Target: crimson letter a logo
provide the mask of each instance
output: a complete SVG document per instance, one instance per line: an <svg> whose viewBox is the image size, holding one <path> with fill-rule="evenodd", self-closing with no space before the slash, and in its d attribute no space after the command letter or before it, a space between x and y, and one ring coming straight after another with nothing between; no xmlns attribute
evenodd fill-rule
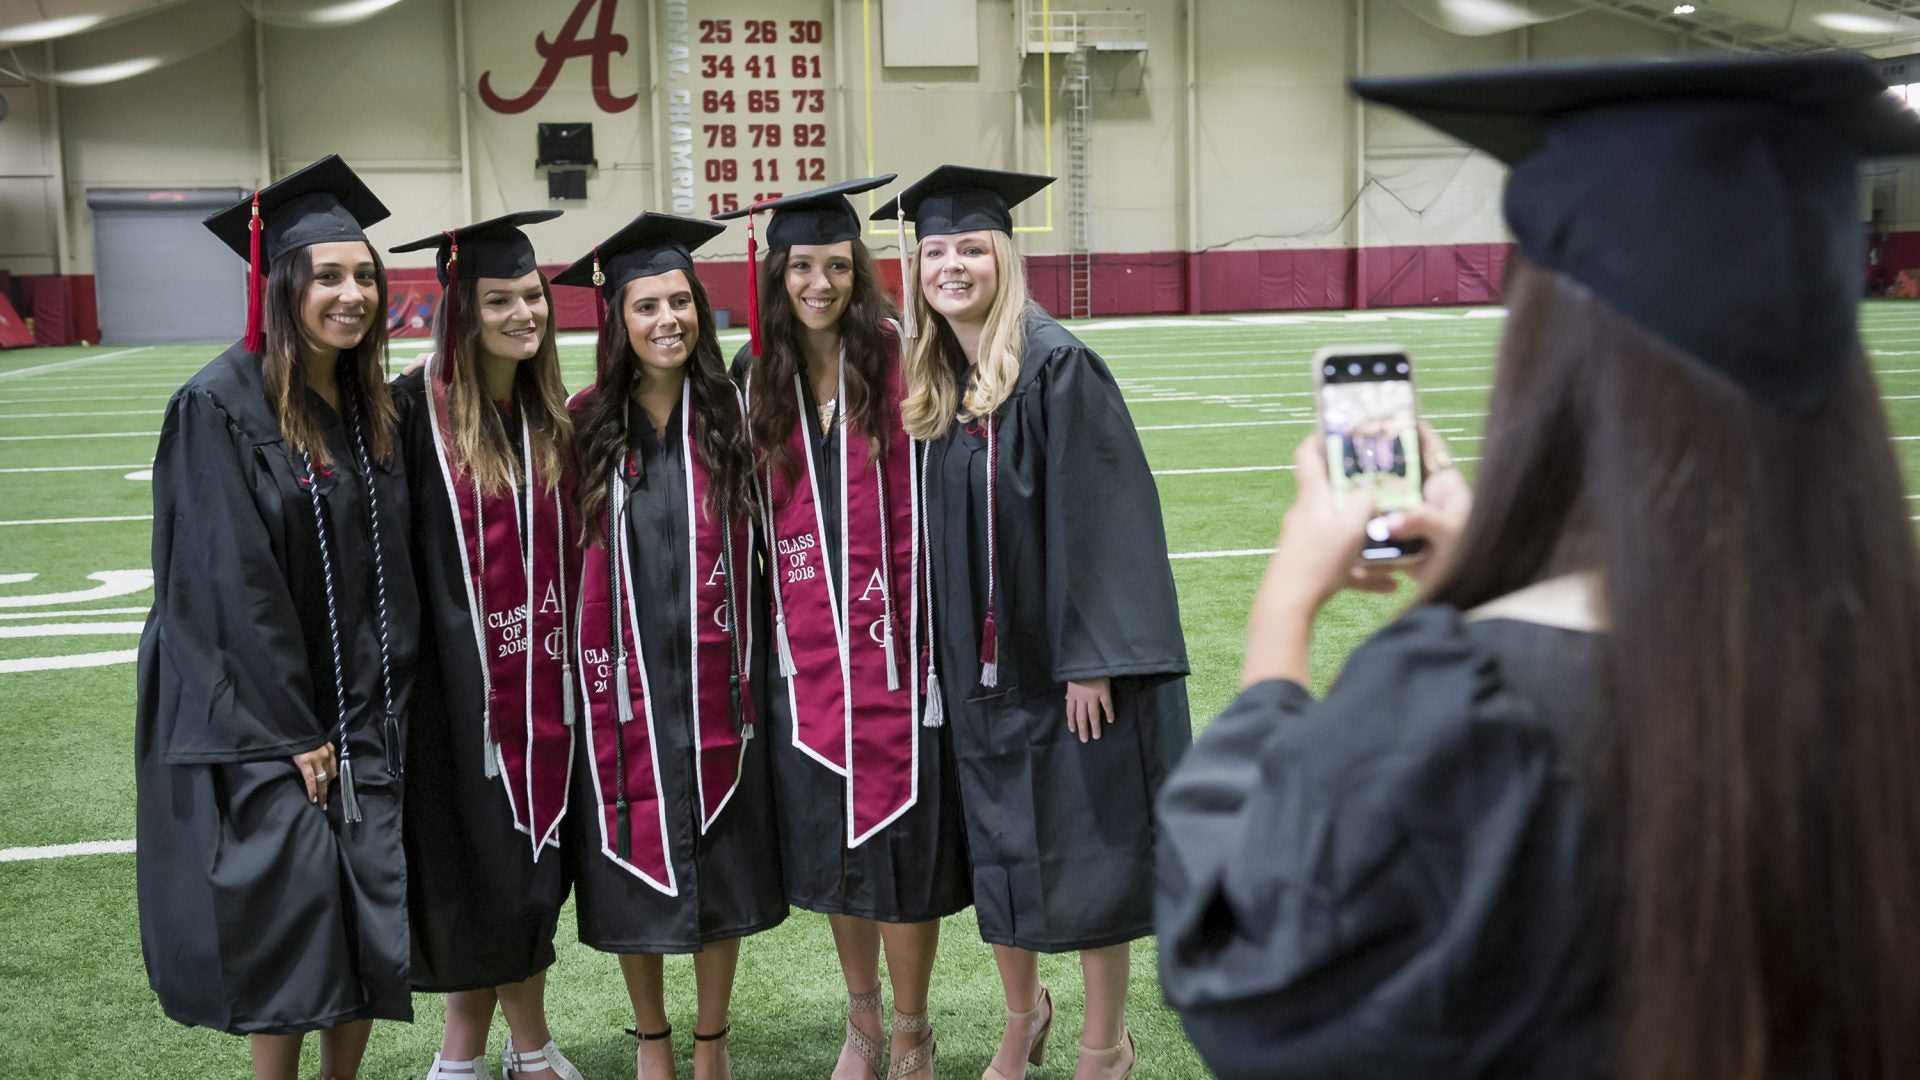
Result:
<svg viewBox="0 0 1920 1080"><path fill-rule="evenodd" d="M613 93L610 84L611 57L626 54L629 46L627 37L613 32L616 0L579 0L554 41L549 42L543 32L536 36L535 49L546 61L529 90L516 97L502 97L491 88L491 72L482 73L478 86L480 97L489 108L504 114L517 114L531 109L549 92L567 61L581 57L592 57L591 80L596 103L604 112L617 113L633 107L639 94L620 97ZM588 13L597 3L599 11L594 37L580 41L579 34Z"/></svg>

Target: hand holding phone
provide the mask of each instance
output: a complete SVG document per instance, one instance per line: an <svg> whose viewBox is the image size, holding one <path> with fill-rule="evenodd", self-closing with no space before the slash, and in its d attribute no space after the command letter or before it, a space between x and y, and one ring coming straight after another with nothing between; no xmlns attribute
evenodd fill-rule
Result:
<svg viewBox="0 0 1920 1080"><path fill-rule="evenodd" d="M1393 564L1415 560L1425 554L1426 543L1417 537L1395 538L1386 515L1421 506L1424 476L1419 425L1411 362L1403 349L1393 346L1347 346L1322 349L1313 360L1320 429L1324 439L1330 487L1335 501L1343 501L1356 491L1370 492L1378 515L1368 522L1360 559L1367 563Z"/></svg>

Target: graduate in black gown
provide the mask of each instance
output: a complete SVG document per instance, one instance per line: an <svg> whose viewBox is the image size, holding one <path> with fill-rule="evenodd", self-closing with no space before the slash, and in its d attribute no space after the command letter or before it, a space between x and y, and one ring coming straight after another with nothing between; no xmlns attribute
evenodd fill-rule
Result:
<svg viewBox="0 0 1920 1080"><path fill-rule="evenodd" d="M1080 951L1088 1005L1076 1076L1125 1077L1136 1057L1123 1023L1131 941L1152 933L1153 798L1190 739L1185 683L1188 667L1157 490L1118 387L1102 359L1028 300L1024 269L1011 241L1011 207L1053 182L1047 177L944 165L877 212L874 220L912 221L916 242L907 330L905 428L926 441L925 493L938 672L959 769L980 930L994 947L1010 1017L988 1078L1017 1079L1042 1058L1053 1019L1051 1000L1038 981L1036 952Z"/></svg>
<svg viewBox="0 0 1920 1080"><path fill-rule="evenodd" d="M294 1078L304 1032L322 1032L322 1071L332 1077L356 1076L373 1019L411 1020L401 770L419 611L407 546L409 497L385 380L386 274L362 230L388 212L339 158L329 156L208 219L208 226L252 266L247 336L190 379L169 402L154 463L154 602L139 649L135 746L140 926L148 977L168 1017L250 1037L256 1076Z"/></svg>
<svg viewBox="0 0 1920 1080"><path fill-rule="evenodd" d="M734 359L735 376L744 384L765 503L775 633L782 678L770 687L768 716L788 897L795 906L828 914L849 997L849 1020L834 1076L856 1080L932 1075L934 1046L926 1008L941 918L968 906L970 879L950 728L944 727L930 649L918 446L898 420L904 384L896 316L861 237L862 221L846 197L890 183L892 174L778 198L723 218L771 210L756 307L749 313L755 336ZM891 1062L883 1064L879 958L884 940L893 999Z"/></svg>
<svg viewBox="0 0 1920 1080"><path fill-rule="evenodd" d="M694 1063L695 1080L727 1080L728 1009L741 938L777 925L787 915L765 737L759 737L765 640L753 572L758 505L743 403L720 354L713 315L689 253L725 228L712 222L645 212L554 279L561 284L593 286L604 304L596 382L572 400L579 468L578 515L586 539L575 628L583 713L569 821L580 940L618 955L635 1013L640 1078L651 1080L672 1076L671 1029L664 1007L662 953L692 953L698 994Z"/></svg>
<svg viewBox="0 0 1920 1080"><path fill-rule="evenodd" d="M578 548L568 485L571 425L561 380L550 291L522 227L560 216L549 210L505 215L392 248L393 252L433 249L443 291L431 361L395 383L403 414L403 444L414 509L413 545L423 613L422 664L408 737L407 846L415 990L448 994L446 1032L426 1080L487 1077L486 1040L497 1004L511 1030L501 1055L506 1076L579 1080L579 1073L553 1044L545 1016L545 972L554 960L553 937L569 883L559 846L574 750L574 692L568 614L578 580Z"/></svg>
<svg viewBox="0 0 1920 1080"><path fill-rule="evenodd" d="M1362 498L1334 501L1317 438L1295 455L1298 490L1250 619L1243 694L1206 732L1164 790L1159 896L1162 985L1208 1065L1222 1078L1858 1078L1920 1075L1920 861L1920 727L1920 570L1899 463L1856 326L1858 162L1875 154L1920 152L1920 117L1906 111L1859 56L1835 55L1519 68L1355 83L1361 97L1399 107L1511 164L1505 213L1519 244L1475 501L1428 430L1426 500L1391 531L1429 539L1422 604L1359 647L1323 701L1305 689L1314 612L1343 585L1390 586L1384 573L1354 570L1373 506Z"/></svg>

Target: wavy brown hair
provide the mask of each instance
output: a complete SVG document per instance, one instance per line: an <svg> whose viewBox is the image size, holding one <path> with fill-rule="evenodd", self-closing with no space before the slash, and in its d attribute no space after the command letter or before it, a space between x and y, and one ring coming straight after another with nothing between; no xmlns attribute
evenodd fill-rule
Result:
<svg viewBox="0 0 1920 1080"><path fill-rule="evenodd" d="M314 280L310 245L284 251L270 263L263 299L263 311L266 347L262 356L262 388L276 414L283 439L293 451L309 454L317 467L332 463L320 421L307 403L308 380L298 353L307 339L300 315L307 290ZM369 243L368 250L376 270L376 295L369 328L357 346L340 354L335 376L345 404L349 398L356 403L369 452L377 461L390 457L394 446L393 433L397 415L385 376L388 337L387 315L388 283L384 265Z"/></svg>
<svg viewBox="0 0 1920 1080"><path fill-rule="evenodd" d="M1604 634L1606 726L1593 734L1594 792L1607 877L1618 887L1616 1002L1618 1076L1634 1080L1891 1080L1920 1075L1920 785L1920 567L1901 473L1872 371L1858 355L1829 401L1804 416L1781 413L1638 326L1575 282L1528 264L1515 272L1474 510L1452 572L1430 599L1467 609L1568 569L1598 569L1611 633Z"/></svg>
<svg viewBox="0 0 1920 1080"><path fill-rule="evenodd" d="M457 305L463 316L459 341L446 341L445 303L435 313L434 336L440 354L428 378L438 378L442 363L452 367L449 403L454 460L471 474L481 492L489 495L514 488L518 484L513 447L497 410L488 399L481 367L481 325L477 278L459 279ZM538 466L549 492L560 482L572 433L557 350L557 325L550 283L544 273L537 271L548 310L547 326L537 354L515 367L512 396L528 427L533 443L525 449Z"/></svg>
<svg viewBox="0 0 1920 1080"><path fill-rule="evenodd" d="M691 423L695 449L714 481L703 509L711 515L724 506L735 520L750 520L757 511L752 455L736 386L727 373L708 296L696 275L687 271L686 277L695 302L699 337L687 366L692 417L683 417L683 423ZM625 321L626 294L631 282L622 288L616 302L609 306L596 362L597 376L595 391L584 404L577 432L582 478L578 498L585 546L599 541L597 519L606 507L609 485L628 447L628 407L638 389L638 366Z"/></svg>
<svg viewBox="0 0 1920 1080"><path fill-rule="evenodd" d="M791 250L785 248L771 253L762 263L759 284L763 355L752 360L752 372L759 391L749 401L749 423L757 465L777 469L789 479L797 477L801 464L790 451L790 436L798 417L797 401L789 389L804 366L800 343L804 330L785 285ZM842 403L850 422L870 439L870 461L884 461L890 445L886 433L898 424L897 404L887 399L886 384L890 359L898 354L899 338L890 322L897 314L885 290L880 286L872 256L861 240L852 240L853 291L837 325L845 352L844 373L847 401Z"/></svg>

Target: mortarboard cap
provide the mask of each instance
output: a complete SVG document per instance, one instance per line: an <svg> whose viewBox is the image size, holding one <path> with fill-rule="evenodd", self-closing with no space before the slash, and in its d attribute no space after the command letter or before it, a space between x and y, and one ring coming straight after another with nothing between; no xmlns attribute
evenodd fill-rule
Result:
<svg viewBox="0 0 1920 1080"><path fill-rule="evenodd" d="M1803 412L1824 402L1858 352L1856 306L1863 269L1857 166L1864 157L1920 153L1920 118L1891 95L1865 59L1845 52L1787 58L1746 57L1518 67L1410 78L1358 78L1350 84L1358 97L1398 109L1511 165L1503 203L1507 223L1528 261L1572 278L1640 325L1779 408Z"/></svg>
<svg viewBox="0 0 1920 1080"><path fill-rule="evenodd" d="M261 314L263 276L269 263L286 251L315 244L346 241L367 242L363 229L388 217L391 213L338 155L329 155L255 192L252 196L205 219L205 226L250 264L246 349L257 352L265 348Z"/></svg>
<svg viewBox="0 0 1920 1080"><path fill-rule="evenodd" d="M904 219L913 223L917 237L944 235L983 230L1012 232L1011 209L1053 183L1055 178L1041 175L945 164L913 184L870 216L873 221Z"/></svg>
<svg viewBox="0 0 1920 1080"><path fill-rule="evenodd" d="M436 247L436 271L442 288L442 334L437 351L443 356L448 356L451 344L460 340L458 283L461 277L517 279L538 269L533 246L519 226L554 220L563 213L552 209L511 213L392 247L389 251L396 254ZM452 380L451 363L438 364L442 379Z"/></svg>
<svg viewBox="0 0 1920 1080"><path fill-rule="evenodd" d="M691 277L695 276L691 252L726 230L725 226L713 221L645 211L553 278L555 284L594 287L600 331L597 365L606 365L607 306L629 281L681 269Z"/></svg>
<svg viewBox="0 0 1920 1080"><path fill-rule="evenodd" d="M744 209L715 215L716 221L748 217L749 301L748 317L753 356L761 355L758 287L757 248L752 215L764 211L774 212L766 230L769 248L784 251L796 245L826 245L859 238L863 230L862 220L846 196L879 188L895 179L896 173L852 180L805 192L762 201Z"/></svg>
<svg viewBox="0 0 1920 1080"><path fill-rule="evenodd" d="M603 302L615 295L628 281L677 269L693 273L691 252L726 230L714 221L645 211L553 278L556 284L599 287Z"/></svg>
<svg viewBox="0 0 1920 1080"><path fill-rule="evenodd" d="M394 254L437 248L436 267L440 283L444 286L460 277L518 278L537 269L533 245L521 230L522 226L550 221L564 213L558 209L511 213L388 248ZM457 264L450 274L450 262Z"/></svg>

